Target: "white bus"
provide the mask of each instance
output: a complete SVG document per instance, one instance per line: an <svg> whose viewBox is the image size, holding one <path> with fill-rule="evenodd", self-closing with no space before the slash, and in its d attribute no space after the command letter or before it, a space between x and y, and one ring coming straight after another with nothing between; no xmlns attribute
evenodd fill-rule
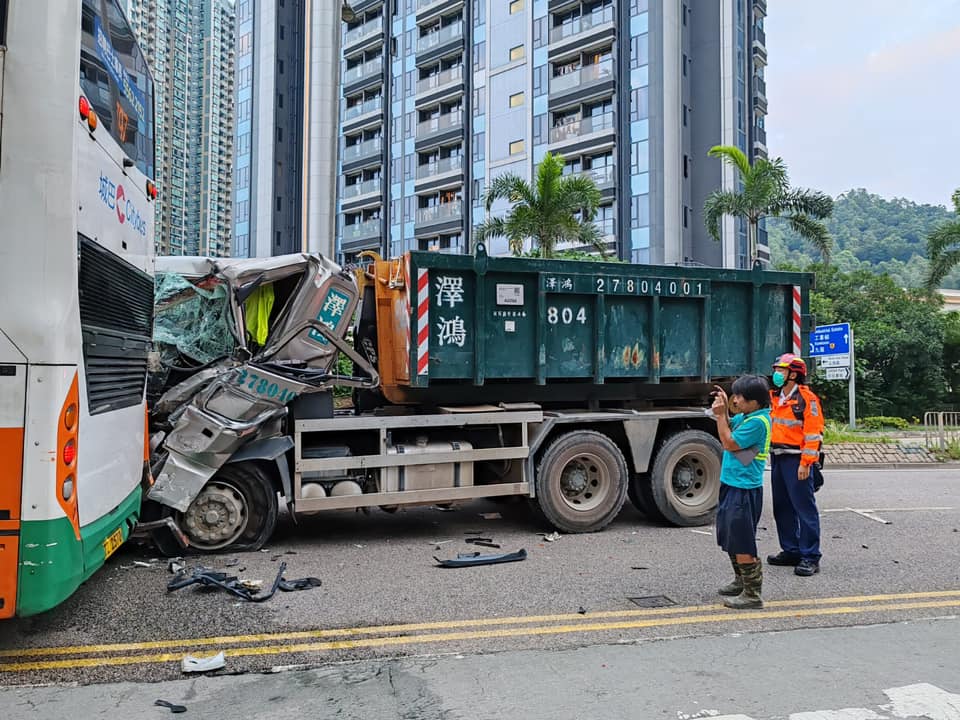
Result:
<svg viewBox="0 0 960 720"><path fill-rule="evenodd" d="M153 305L154 130L152 77L118 0L0 0L0 393L0 618L35 614L63 602L124 541L139 518L145 458L145 384Z"/></svg>

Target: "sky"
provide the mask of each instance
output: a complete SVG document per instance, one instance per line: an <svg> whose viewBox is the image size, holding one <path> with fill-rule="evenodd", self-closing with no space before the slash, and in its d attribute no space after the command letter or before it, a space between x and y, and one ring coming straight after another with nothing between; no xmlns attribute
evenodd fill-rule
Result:
<svg viewBox="0 0 960 720"><path fill-rule="evenodd" d="M769 113L766 122L769 155L785 159L793 186L816 188L832 195L860 187L887 198L902 197L921 203L950 206L950 194L960 186L960 0L768 0L768 15L765 21L768 55L766 78Z"/></svg>

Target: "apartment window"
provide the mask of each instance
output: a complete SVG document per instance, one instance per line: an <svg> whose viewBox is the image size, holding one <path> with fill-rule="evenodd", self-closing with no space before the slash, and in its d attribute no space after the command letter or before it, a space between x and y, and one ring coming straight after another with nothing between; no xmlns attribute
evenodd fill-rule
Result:
<svg viewBox="0 0 960 720"><path fill-rule="evenodd" d="M276 230L275 235L275 246L276 248L280 248L281 244L281 232Z"/></svg>
<svg viewBox="0 0 960 720"><path fill-rule="evenodd" d="M509 10L510 14L516 14L524 9L524 0L511 0L509 6Z"/></svg>
<svg viewBox="0 0 960 720"><path fill-rule="evenodd" d="M280 24L279 29L279 39L282 40L285 38L285 26Z"/></svg>
<svg viewBox="0 0 960 720"><path fill-rule="evenodd" d="M690 163L689 160L689 156L685 154L683 158L683 174L684 178L689 178L689 167Z"/></svg>
<svg viewBox="0 0 960 720"><path fill-rule="evenodd" d="M240 0L237 6L237 24L241 23L250 18L251 0Z"/></svg>
<svg viewBox="0 0 960 720"><path fill-rule="evenodd" d="M525 150L525 141L521 139L511 142L509 146L509 152L510 156L522 154Z"/></svg>
<svg viewBox="0 0 960 720"><path fill-rule="evenodd" d="M282 197L280 196L276 196L276 211L280 213L282 206Z"/></svg>
<svg viewBox="0 0 960 720"><path fill-rule="evenodd" d="M683 108L683 125L686 127L688 123L688 108L684 103Z"/></svg>
<svg viewBox="0 0 960 720"><path fill-rule="evenodd" d="M284 97L282 93L278 93L278 108L283 108L283 99Z"/></svg>
<svg viewBox="0 0 960 720"><path fill-rule="evenodd" d="M689 208L685 205L683 208L683 227L686 228L688 227L689 213Z"/></svg>
<svg viewBox="0 0 960 720"><path fill-rule="evenodd" d="M511 48L509 54L510 61L515 61L523 59L525 56L525 49L523 45L519 45Z"/></svg>
<svg viewBox="0 0 960 720"><path fill-rule="evenodd" d="M239 39L238 46L238 54L242 55L247 53L250 49L251 38L251 34L252 33L248 32L241 35Z"/></svg>
<svg viewBox="0 0 960 720"><path fill-rule="evenodd" d="M510 95L509 100L509 107L514 108L522 106L524 102L524 92L521 92Z"/></svg>
<svg viewBox="0 0 960 720"><path fill-rule="evenodd" d="M276 138L278 143L282 142L283 136L281 127L277 127L276 130Z"/></svg>
<svg viewBox="0 0 960 720"><path fill-rule="evenodd" d="M278 61L278 74L283 74L284 72L284 63L282 59L281 59L279 60Z"/></svg>

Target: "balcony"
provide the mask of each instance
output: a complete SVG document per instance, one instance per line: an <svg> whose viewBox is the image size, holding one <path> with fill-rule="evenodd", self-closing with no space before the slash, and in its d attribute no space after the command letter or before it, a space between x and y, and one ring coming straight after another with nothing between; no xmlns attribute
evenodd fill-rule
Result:
<svg viewBox="0 0 960 720"><path fill-rule="evenodd" d="M381 16L365 23L358 27L346 32L344 39L344 48L348 47L363 41L381 32L383 27L383 20Z"/></svg>
<svg viewBox="0 0 960 720"><path fill-rule="evenodd" d="M443 44L457 40L462 39L463 35L463 24L461 20L456 23L443 27L439 30L420 37L417 44L417 52L422 53L426 52Z"/></svg>
<svg viewBox="0 0 960 720"><path fill-rule="evenodd" d="M383 67L382 58L375 58L360 65L344 70L343 81L344 85L349 85L367 78L381 72Z"/></svg>
<svg viewBox="0 0 960 720"><path fill-rule="evenodd" d="M342 162L345 164L368 158L374 156L379 155L381 151L381 138L375 138L370 140L347 146L343 149Z"/></svg>
<svg viewBox="0 0 960 720"><path fill-rule="evenodd" d="M613 60L606 60L599 63L588 65L561 75L555 76L550 79L549 92L552 94L566 91L597 82L613 79Z"/></svg>
<svg viewBox="0 0 960 720"><path fill-rule="evenodd" d="M382 97L378 96L345 108L343 115L343 121L347 122L358 117L380 110L382 107Z"/></svg>
<svg viewBox="0 0 960 720"><path fill-rule="evenodd" d="M415 179L420 180L441 175L447 173L461 170L463 166L463 156L457 155L418 165Z"/></svg>
<svg viewBox="0 0 960 720"><path fill-rule="evenodd" d="M757 114L766 115L768 111L768 106L766 97L762 95L754 95L753 100L753 106L754 110Z"/></svg>
<svg viewBox="0 0 960 720"><path fill-rule="evenodd" d="M456 66L443 71L437 74L419 80L417 84L417 94L422 94L436 89L448 84L454 83L460 81L463 76L463 66Z"/></svg>
<svg viewBox="0 0 960 720"><path fill-rule="evenodd" d="M753 5L754 9L758 16L763 17L767 16L767 4L766 0L753 0Z"/></svg>
<svg viewBox="0 0 960 720"><path fill-rule="evenodd" d="M597 227L602 238L606 240L611 239L615 239L615 219L611 217L607 218L601 219L593 221L596 227Z"/></svg>
<svg viewBox="0 0 960 720"><path fill-rule="evenodd" d="M381 189L381 179L372 179L356 183L344 185L341 197L345 201L357 198L366 195L379 193Z"/></svg>
<svg viewBox="0 0 960 720"><path fill-rule="evenodd" d="M767 63L767 52L765 44L765 34L763 30L759 28L755 28L755 35L752 44L752 51L754 62L761 66L765 66Z"/></svg>
<svg viewBox="0 0 960 720"><path fill-rule="evenodd" d="M463 115L462 110L441 115L426 121L420 122L417 127L416 138L421 139L427 137L433 134L463 126Z"/></svg>
<svg viewBox="0 0 960 720"><path fill-rule="evenodd" d="M418 208L416 216L416 225L422 225L433 224L450 220L458 220L462 218L462 200L456 200L445 203L441 203L432 207Z"/></svg>
<svg viewBox="0 0 960 720"><path fill-rule="evenodd" d="M612 165L607 165L581 171L580 175L592 179L598 188L608 187L614 184L615 180L615 167Z"/></svg>
<svg viewBox="0 0 960 720"><path fill-rule="evenodd" d="M765 128L758 126L754 126L752 129L755 143L758 142L766 145L767 138Z"/></svg>
<svg viewBox="0 0 960 720"><path fill-rule="evenodd" d="M341 238L343 244L379 237L381 233L381 220L375 219L343 226Z"/></svg>
<svg viewBox="0 0 960 720"><path fill-rule="evenodd" d="M753 76L753 86L755 94L763 95L766 96L766 85L764 79L758 76Z"/></svg>
<svg viewBox="0 0 960 720"><path fill-rule="evenodd" d="M614 116L613 112L584 118L555 127L550 130L550 144L559 143L577 139L594 133L614 129Z"/></svg>
<svg viewBox="0 0 960 720"><path fill-rule="evenodd" d="M550 31L549 43L554 44L606 24L612 25L614 18L613 7L608 7L599 12L590 13L568 23L553 27Z"/></svg>

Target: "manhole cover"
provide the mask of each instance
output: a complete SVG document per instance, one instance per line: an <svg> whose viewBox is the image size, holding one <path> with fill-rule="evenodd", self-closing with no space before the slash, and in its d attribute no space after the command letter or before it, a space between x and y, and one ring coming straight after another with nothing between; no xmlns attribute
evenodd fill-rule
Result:
<svg viewBox="0 0 960 720"><path fill-rule="evenodd" d="M628 600L641 607L648 608L652 608L673 606L677 604L675 601L664 595L654 595L656 596L629 597Z"/></svg>

